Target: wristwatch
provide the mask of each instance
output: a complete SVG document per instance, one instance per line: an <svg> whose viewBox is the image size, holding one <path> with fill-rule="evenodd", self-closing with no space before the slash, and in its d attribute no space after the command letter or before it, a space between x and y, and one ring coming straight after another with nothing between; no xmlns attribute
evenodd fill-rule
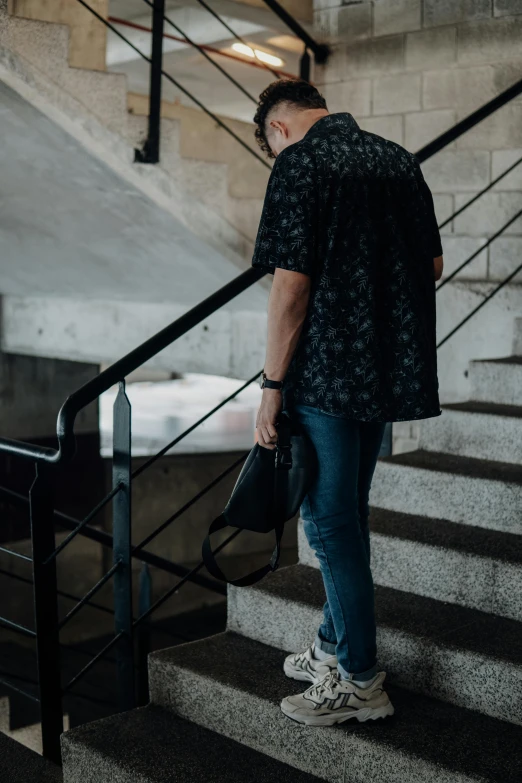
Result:
<svg viewBox="0 0 522 783"><path fill-rule="evenodd" d="M284 381L277 381L268 379L264 371L263 372L260 381L260 388L262 389L266 388L273 389L282 390Z"/></svg>

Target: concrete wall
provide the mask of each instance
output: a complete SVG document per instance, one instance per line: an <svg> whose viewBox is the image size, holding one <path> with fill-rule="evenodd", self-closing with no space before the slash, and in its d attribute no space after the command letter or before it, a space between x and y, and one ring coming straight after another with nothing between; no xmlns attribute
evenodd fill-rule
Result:
<svg viewBox="0 0 522 783"><path fill-rule="evenodd" d="M68 26L70 30L69 55L69 63L72 67L103 71L106 67L106 60L107 28L76 0L10 0L10 12L15 16L28 19L63 24ZM102 16L106 18L108 14L109 0L89 0L89 5Z"/></svg>
<svg viewBox="0 0 522 783"><path fill-rule="evenodd" d="M270 171L259 163L225 131L217 126L211 118L199 110L168 101L162 101L162 117L179 120L181 124L179 139L179 151L182 157L196 159L202 161L223 163L228 164L228 177L229 195L239 199L263 199ZM237 135L254 149L257 149L254 140L254 128L251 124L228 118L223 118L226 123ZM148 96L130 92L128 96L129 111L134 114L148 116L149 102Z"/></svg>
<svg viewBox="0 0 522 783"><path fill-rule="evenodd" d="M98 366L78 362L8 354L0 352L0 430L2 437L30 440L56 436L57 413L68 395L93 378L98 372ZM98 432L98 404L92 404L79 413L74 431L78 434Z"/></svg>

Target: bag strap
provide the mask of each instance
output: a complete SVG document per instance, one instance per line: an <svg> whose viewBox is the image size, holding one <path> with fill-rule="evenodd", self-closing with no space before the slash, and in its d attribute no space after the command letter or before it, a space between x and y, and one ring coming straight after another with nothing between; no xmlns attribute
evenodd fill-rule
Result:
<svg viewBox="0 0 522 783"><path fill-rule="evenodd" d="M207 535L202 546L202 557L208 572L217 579L237 587L249 586L259 581L269 573L275 571L279 565L281 550L281 544L284 528L285 520L278 520L275 525L276 544L271 558L268 564L257 569L251 573L235 580L229 580L224 574L217 563L211 545L210 538L212 534L228 526L228 522L221 513L211 524ZM278 442L276 447L274 481L274 514L283 507L283 501L285 497L288 483L288 472L292 465L291 444L291 431L289 418L285 416L281 421L282 425L278 430Z"/></svg>
<svg viewBox="0 0 522 783"><path fill-rule="evenodd" d="M281 542L284 526L284 522L278 522L275 527L276 541L276 545L269 563L257 569L249 574L234 580L231 580L226 577L217 563L211 547L210 536L215 532L228 526L228 522L221 514L211 524L207 535L202 546L202 557L208 572L217 579L224 581L231 585L238 587L249 586L259 581L269 573L278 569L281 547Z"/></svg>

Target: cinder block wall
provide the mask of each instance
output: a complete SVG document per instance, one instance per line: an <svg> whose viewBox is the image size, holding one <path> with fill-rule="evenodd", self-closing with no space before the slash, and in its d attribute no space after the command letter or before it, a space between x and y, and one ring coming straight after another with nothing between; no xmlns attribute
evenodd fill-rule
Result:
<svg viewBox="0 0 522 783"><path fill-rule="evenodd" d="M522 0L357 0L314 0L314 21L316 32L333 43L334 52L327 66L316 69L315 79L326 98L331 111L350 111L363 128L395 141L414 152L522 77ZM422 166L434 196L436 211L440 223L522 154L522 96L500 110ZM442 230L447 273L456 267L521 207L522 165L483 198ZM522 255L522 220L517 220L489 250L484 250L461 275L461 279L498 280L509 274Z"/></svg>

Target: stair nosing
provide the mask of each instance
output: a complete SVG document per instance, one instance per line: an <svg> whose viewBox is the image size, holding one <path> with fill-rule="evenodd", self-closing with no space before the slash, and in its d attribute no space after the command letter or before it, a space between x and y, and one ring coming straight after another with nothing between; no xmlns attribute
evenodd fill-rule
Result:
<svg viewBox="0 0 522 783"><path fill-rule="evenodd" d="M522 565L522 536L518 534L454 522L449 520L389 510L373 505L370 509L369 525L371 533L434 548L445 549L503 563Z"/></svg>
<svg viewBox="0 0 522 783"><path fill-rule="evenodd" d="M430 451L423 449L416 450L379 458L378 463L385 465L410 467L416 469L454 475L464 478L483 480L503 484L522 485L522 468L518 464L497 461L480 459L473 457L456 455L444 452Z"/></svg>
<svg viewBox="0 0 522 783"><path fill-rule="evenodd" d="M462 402L450 403L445 403L441 405L442 411L459 412L470 414L476 414L494 417L518 419L522 417L522 406L504 404L487 401L475 400L470 399Z"/></svg>

